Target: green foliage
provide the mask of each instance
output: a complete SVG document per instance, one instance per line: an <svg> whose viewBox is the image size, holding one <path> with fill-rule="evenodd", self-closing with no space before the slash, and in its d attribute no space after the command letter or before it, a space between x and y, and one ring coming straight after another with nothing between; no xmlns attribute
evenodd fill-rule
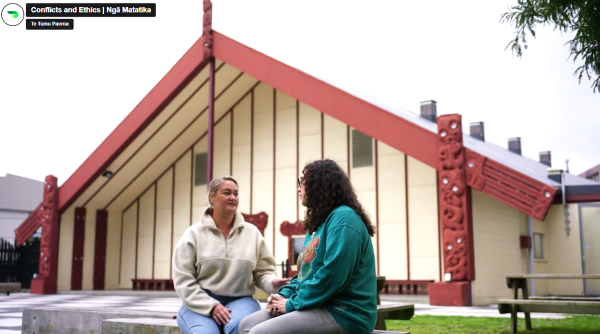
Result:
<svg viewBox="0 0 600 334"><path fill-rule="evenodd" d="M510 318L470 317L448 316L433 316L423 315L421 316L414 316L410 321L394 320L386 320L387 329L391 331L400 331L409 332L412 334L440 334L445 333L492 334L506 334L510 333ZM562 319L532 319L532 324L533 330L529 331L525 330L525 323L523 318L518 318L518 333L531 334L557 334L561 333L578 334L600 334L600 317L596 316L573 316Z"/></svg>
<svg viewBox="0 0 600 334"><path fill-rule="evenodd" d="M575 37L566 43L569 47L573 60L581 59L584 63L575 70L574 75L578 76L580 83L584 74L592 81L593 92L600 91L600 0L518 0L517 6L509 7L509 11L501 15L501 23L507 22L517 28L515 40L510 41L506 48L510 48L518 57L522 57L522 48L527 49L526 36L528 32L535 38L534 26L539 25L550 25L562 32L572 31L576 33Z"/></svg>

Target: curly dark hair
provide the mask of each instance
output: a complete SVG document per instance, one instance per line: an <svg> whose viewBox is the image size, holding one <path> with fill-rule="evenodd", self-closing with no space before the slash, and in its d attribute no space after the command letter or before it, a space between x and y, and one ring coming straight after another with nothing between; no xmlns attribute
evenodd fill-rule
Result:
<svg viewBox="0 0 600 334"><path fill-rule="evenodd" d="M359 202L348 177L344 171L332 160L326 159L312 162L306 165L303 170L303 176L302 180L305 185L305 190L307 205L307 211L305 212L304 225L307 231L311 233L316 231L319 226L324 223L330 213L336 208L342 205L346 205L352 209L358 214L365 225L370 236L375 235L375 229L371 222L369 217Z"/></svg>

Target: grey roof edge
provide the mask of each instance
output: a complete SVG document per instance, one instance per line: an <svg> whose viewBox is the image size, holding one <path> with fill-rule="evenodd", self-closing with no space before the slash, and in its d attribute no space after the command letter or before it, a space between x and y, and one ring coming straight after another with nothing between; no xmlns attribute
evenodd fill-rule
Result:
<svg viewBox="0 0 600 334"><path fill-rule="evenodd" d="M465 147L474 151L525 175L545 184L556 188L560 188L561 184L549 179L547 175L548 166L530 158L511 152L507 149L492 143L481 141L470 136L469 134L463 133L463 142ZM361 92L349 87L288 64L302 72L339 89L347 93L416 125L433 133L437 133L437 124L421 117L420 115L412 112L404 108L387 103L365 93ZM597 185L598 183L566 172L565 177L565 186Z"/></svg>

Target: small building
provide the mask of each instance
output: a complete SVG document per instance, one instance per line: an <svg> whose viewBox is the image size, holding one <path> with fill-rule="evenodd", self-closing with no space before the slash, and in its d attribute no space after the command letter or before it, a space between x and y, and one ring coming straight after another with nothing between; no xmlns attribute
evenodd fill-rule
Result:
<svg viewBox="0 0 600 334"><path fill-rule="evenodd" d="M20 240L39 226L43 226L39 279L32 281L32 292L52 293L57 290L132 289L132 279L170 279L172 249L188 226L197 222L206 206L206 185L211 176L231 174L240 182L240 211L250 214L265 212L269 220L264 235L279 264L288 258L288 239L279 232L283 222L302 220L304 209L296 196L296 180L306 162L324 158L335 160L349 176L361 202L373 219L378 231L373 239L378 274L394 280L435 280L429 291L432 304L450 296L454 305L487 304L510 295L503 275L511 273L547 273L582 274L584 251L586 255L588 273L600 273L600 261L589 259L600 254L599 244L589 241L598 237L599 216L595 212L600 201L600 186L592 181L559 171L548 172L548 165L520 156L520 141L510 140L511 151L484 141L483 123L470 126L470 135L464 133L460 114L437 116L435 100L423 102L419 116L282 63L210 28L210 1L205 1L204 34L59 189L55 177L47 176L43 203L15 233ZM561 282L537 282L537 294L581 294L584 290L583 281ZM600 291L590 283L587 290Z"/></svg>
<svg viewBox="0 0 600 334"><path fill-rule="evenodd" d="M0 237L12 244L15 242L15 231L21 224L35 209L42 199L43 189L43 182L11 174L0 176Z"/></svg>
<svg viewBox="0 0 600 334"><path fill-rule="evenodd" d="M593 167L578 175L581 177L591 180L595 182L600 183L600 164Z"/></svg>

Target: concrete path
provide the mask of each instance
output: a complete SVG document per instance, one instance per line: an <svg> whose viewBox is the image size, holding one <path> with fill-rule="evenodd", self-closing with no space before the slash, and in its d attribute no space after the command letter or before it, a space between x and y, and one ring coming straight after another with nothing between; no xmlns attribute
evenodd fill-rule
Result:
<svg viewBox="0 0 600 334"><path fill-rule="evenodd" d="M122 291L80 291L64 293L53 295L35 295L27 293L14 293L9 296L0 295L0 334L21 334L22 309L43 306L73 308L102 308L136 310L177 312L182 304L175 292L153 291L134 291L124 290ZM382 304L400 302L415 303L415 315L477 316L482 317L499 317L510 318L510 315L500 315L496 305L480 307L442 307L429 305L427 296L406 296L382 295ZM564 315L556 314L532 314L532 318L564 318ZM266 303L262 302L260 306L264 307Z"/></svg>

